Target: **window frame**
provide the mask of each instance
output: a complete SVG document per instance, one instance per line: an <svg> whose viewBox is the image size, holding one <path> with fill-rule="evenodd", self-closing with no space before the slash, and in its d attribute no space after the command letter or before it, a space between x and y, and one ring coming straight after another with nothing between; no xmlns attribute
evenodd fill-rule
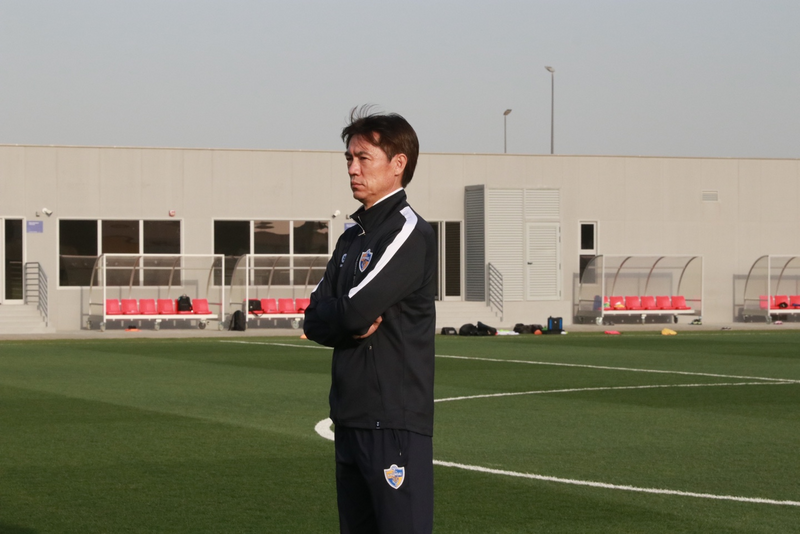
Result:
<svg viewBox="0 0 800 534"><path fill-rule="evenodd" d="M249 222L249 250L248 255L269 258L281 258L286 257L290 260L285 268L288 272L288 284L272 282L272 287L295 289L305 286L305 280L301 283L295 280L295 270L307 266L295 266L295 258L322 258L324 262L320 265L315 265L314 269L324 270L333 250L333 221L329 218L311 218L261 217L257 219L249 218L212 218L212 249L216 252L216 223L227 221ZM287 222L289 227L289 253L255 253L255 222L274 222ZM327 224L327 252L318 254L307 254L295 253L295 226L296 222L323 222ZM252 271L248 278L248 284L255 285L255 276ZM231 280L226 280L224 284L229 285ZM217 284L216 278L213 285Z"/></svg>
<svg viewBox="0 0 800 534"><path fill-rule="evenodd" d="M79 289L89 287L88 285L63 285L61 278L61 221L92 221L96 222L97 239L96 248L97 256L84 256L95 260L104 254L103 246L102 221L138 221L139 241L138 254L143 256L164 254L152 254L144 253L144 221L177 222L179 226L179 242L180 252L175 255L183 255L185 243L185 227L183 218L154 218L150 219L112 218L61 217L57 220L56 231L56 263L58 267L57 284L58 289ZM135 287L167 287L159 285L145 285L142 269L147 269L142 265L136 268L140 270ZM122 287L124 286L113 285L107 287Z"/></svg>

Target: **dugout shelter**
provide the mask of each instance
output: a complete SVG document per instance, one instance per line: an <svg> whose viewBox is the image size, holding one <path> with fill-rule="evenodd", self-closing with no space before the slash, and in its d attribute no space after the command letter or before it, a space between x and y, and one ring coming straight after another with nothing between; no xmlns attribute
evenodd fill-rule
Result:
<svg viewBox="0 0 800 534"><path fill-rule="evenodd" d="M216 322L221 331L226 321L225 286L220 282L225 278L224 261L222 255L104 254L97 258L91 270L88 292L88 300L84 314L87 329L91 329L95 324L104 332L110 323L118 326L152 324L153 329L159 330L163 323L176 327L178 323L195 325L204 330L211 321ZM191 308L182 310L179 304L181 297L188 300Z"/></svg>
<svg viewBox="0 0 800 534"><path fill-rule="evenodd" d="M648 320L668 320L676 324L681 316L701 316L703 305L703 260L701 256L639 256L633 255L613 256L597 255L589 261L581 277L575 303L575 317L577 322L602 324L625 318L637 319L643 324Z"/></svg>
<svg viewBox="0 0 800 534"><path fill-rule="evenodd" d="M295 329L299 328L305 309L310 304L310 294L324 273L327 259L321 256L301 257L290 257L281 255L247 254L236 259L230 278L229 299L229 310L240 309L247 318L248 326L283 326L287 324ZM280 286L281 281L290 281L291 293L282 297L274 297L273 289Z"/></svg>
<svg viewBox="0 0 800 534"><path fill-rule="evenodd" d="M744 321L761 320L770 323L777 319L786 320L791 319L796 321L800 316L800 255L765 255L758 258L753 264L749 270L745 284L743 305L740 312Z"/></svg>

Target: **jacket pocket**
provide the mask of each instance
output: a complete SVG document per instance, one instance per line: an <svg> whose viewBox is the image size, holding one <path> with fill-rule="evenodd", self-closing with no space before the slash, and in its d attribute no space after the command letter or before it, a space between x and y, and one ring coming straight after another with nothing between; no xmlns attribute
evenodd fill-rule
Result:
<svg viewBox="0 0 800 534"><path fill-rule="evenodd" d="M383 404L381 396L381 386L375 359L375 350L373 342L368 339L351 350L336 355L333 364L333 386L331 392L331 403L333 415L341 421L371 426L374 421L380 421L383 411Z"/></svg>

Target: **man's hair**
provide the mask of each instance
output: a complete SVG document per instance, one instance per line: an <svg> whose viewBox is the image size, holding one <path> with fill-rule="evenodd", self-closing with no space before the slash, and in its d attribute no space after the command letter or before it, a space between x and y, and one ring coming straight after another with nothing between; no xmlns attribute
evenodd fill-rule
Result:
<svg viewBox="0 0 800 534"><path fill-rule="evenodd" d="M342 131L341 137L347 147L353 137L360 136L373 145L381 149L387 156L390 162L395 155L406 154L407 161L401 183L405 188L413 177L419 153L419 141L414 130L404 117L394 113L386 114L372 113L372 106L366 105L351 109L350 122Z"/></svg>

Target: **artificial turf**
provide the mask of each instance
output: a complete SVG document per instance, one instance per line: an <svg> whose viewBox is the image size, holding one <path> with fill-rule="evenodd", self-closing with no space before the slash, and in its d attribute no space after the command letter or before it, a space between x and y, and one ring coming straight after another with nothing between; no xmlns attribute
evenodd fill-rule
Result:
<svg viewBox="0 0 800 534"><path fill-rule="evenodd" d="M331 443L314 433L316 423L327 416L330 353L297 338L237 338L0 342L0 533L200 532L338 532ZM800 350L800 333L730 332L664 337L644 334L609 337L597 335L437 338L437 354L481 359L437 358L436 399L515 392L528 394L437 402L434 447L437 460L516 472L619 485L800 502ZM505 476L437 466L435 533L590 532L800 532L800 507L625 491ZM602 389L637 386L670 386L644 389Z"/></svg>

